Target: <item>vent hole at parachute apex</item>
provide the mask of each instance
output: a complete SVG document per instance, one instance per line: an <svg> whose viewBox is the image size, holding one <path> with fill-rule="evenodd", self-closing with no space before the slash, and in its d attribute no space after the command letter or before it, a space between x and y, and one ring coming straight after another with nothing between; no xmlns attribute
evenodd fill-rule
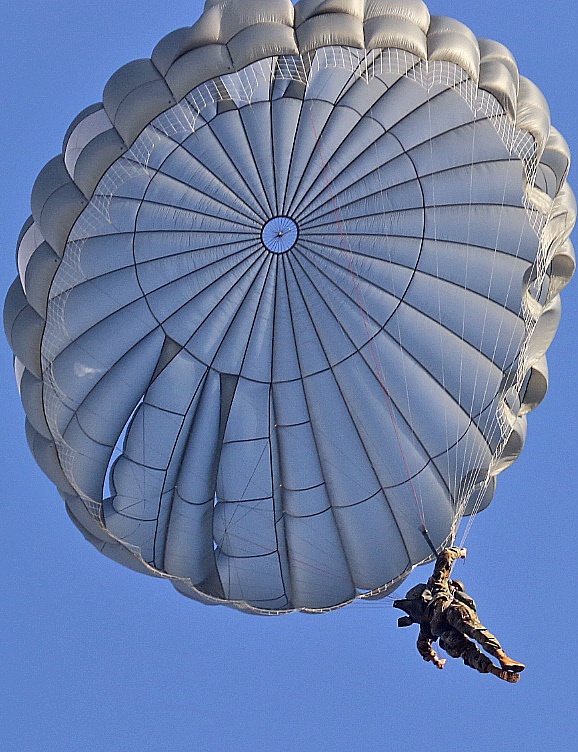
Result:
<svg viewBox="0 0 578 752"><path fill-rule="evenodd" d="M263 244L270 252L278 254L287 252L292 249L297 241L299 233L298 227L294 220L288 217L282 216L276 216L269 220L263 227L261 235Z"/></svg>

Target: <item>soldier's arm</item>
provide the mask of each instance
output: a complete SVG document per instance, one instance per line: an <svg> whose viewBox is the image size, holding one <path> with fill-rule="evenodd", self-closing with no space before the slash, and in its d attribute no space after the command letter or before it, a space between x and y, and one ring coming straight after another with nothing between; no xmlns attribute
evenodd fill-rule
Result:
<svg viewBox="0 0 578 752"><path fill-rule="evenodd" d="M445 659L440 659L432 645L434 639L428 629L421 627L417 642L417 648L419 653L426 662L432 662L438 669L443 669L445 663Z"/></svg>
<svg viewBox="0 0 578 752"><path fill-rule="evenodd" d="M465 558L468 549L455 547L445 549L438 555L433 573L428 582L429 587L435 589L448 588L448 584L455 559Z"/></svg>

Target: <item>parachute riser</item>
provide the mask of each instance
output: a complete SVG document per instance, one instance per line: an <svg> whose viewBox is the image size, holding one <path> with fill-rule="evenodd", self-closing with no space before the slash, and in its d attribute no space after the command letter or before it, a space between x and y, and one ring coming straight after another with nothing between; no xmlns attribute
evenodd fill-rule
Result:
<svg viewBox="0 0 578 752"><path fill-rule="evenodd" d="M437 559L438 553L431 539L428 531L425 525L421 527L420 531L426 541L434 556Z"/></svg>

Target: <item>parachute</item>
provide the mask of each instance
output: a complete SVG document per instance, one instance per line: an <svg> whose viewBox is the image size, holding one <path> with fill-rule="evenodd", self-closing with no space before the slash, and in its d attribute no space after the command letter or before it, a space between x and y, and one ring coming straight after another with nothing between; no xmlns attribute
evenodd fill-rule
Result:
<svg viewBox="0 0 578 752"><path fill-rule="evenodd" d="M206 604L223 604L253 613L318 612L392 592L416 566L454 538L461 519L489 505L497 477L522 451L527 414L544 398L548 379L545 354L560 320L560 294L576 266L569 237L577 209L566 179L570 160L567 145L550 123L548 105L533 83L520 76L511 52L496 42L478 39L459 21L431 15L419 0L210 0L198 21L163 38L149 59L131 62L112 76L99 103L80 113L65 136L63 152L42 170L32 192L32 212L18 242L18 275L5 301L5 328L12 347L31 452L59 491L74 523L102 553L138 571L169 579L180 592Z"/></svg>

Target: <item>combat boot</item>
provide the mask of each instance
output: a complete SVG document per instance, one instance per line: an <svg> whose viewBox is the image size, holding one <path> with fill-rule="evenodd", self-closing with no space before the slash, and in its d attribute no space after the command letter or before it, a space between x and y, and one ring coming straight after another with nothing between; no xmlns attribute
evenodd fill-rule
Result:
<svg viewBox="0 0 578 752"><path fill-rule="evenodd" d="M501 679L510 683L517 683L520 679L520 674L514 672L499 668L496 666L492 665L489 672Z"/></svg>
<svg viewBox="0 0 578 752"><path fill-rule="evenodd" d="M504 651L500 649L501 650L496 650L493 654L499 661L502 668L508 671L512 671L518 673L524 670L525 666L524 664L515 661L509 658Z"/></svg>

